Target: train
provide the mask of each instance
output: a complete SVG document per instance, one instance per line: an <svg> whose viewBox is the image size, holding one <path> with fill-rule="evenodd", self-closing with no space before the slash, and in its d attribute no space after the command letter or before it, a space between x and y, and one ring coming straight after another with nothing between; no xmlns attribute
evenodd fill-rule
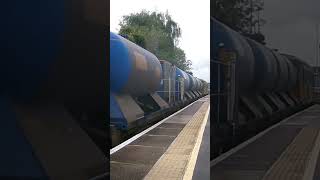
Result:
<svg viewBox="0 0 320 180"><path fill-rule="evenodd" d="M211 17L211 80L211 100L213 104L213 109L211 112L211 145L212 149L211 154L211 160L252 136L282 119L312 104L312 86L314 77L312 67L298 57L289 54L281 53L277 50L269 48L233 30L226 25Z"/></svg>
<svg viewBox="0 0 320 180"><path fill-rule="evenodd" d="M72 0L24 1L10 0L3 3L0 8L1 12L2 26L0 30L1 48L0 79L1 83L0 90L1 147L0 154L0 178L5 179L92 179L107 179L108 162L106 160L109 154L105 144L109 137L107 123L108 106L106 89L108 82L106 69L107 65L106 56L107 51L105 38L107 17L103 16L107 10L107 2L101 1Z"/></svg>
<svg viewBox="0 0 320 180"><path fill-rule="evenodd" d="M173 64L166 60L159 60L155 55L118 34L110 32L110 118L111 142L112 148L135 134L188 104L208 94L209 87L207 82L192 75L182 70Z"/></svg>

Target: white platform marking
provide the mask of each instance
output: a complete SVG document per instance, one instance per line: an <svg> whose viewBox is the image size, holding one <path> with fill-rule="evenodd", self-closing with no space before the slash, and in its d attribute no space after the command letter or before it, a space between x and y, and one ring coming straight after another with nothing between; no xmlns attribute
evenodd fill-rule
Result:
<svg viewBox="0 0 320 180"><path fill-rule="evenodd" d="M127 145L131 143L145 134L158 126L172 117L176 115L187 108L194 104L196 102L197 102L202 99L202 98L198 100L193 102L182 109L178 111L164 119L160 121L154 125L150 127L136 135L120 144L116 146L110 150L110 155L111 155L116 152L118 151Z"/></svg>

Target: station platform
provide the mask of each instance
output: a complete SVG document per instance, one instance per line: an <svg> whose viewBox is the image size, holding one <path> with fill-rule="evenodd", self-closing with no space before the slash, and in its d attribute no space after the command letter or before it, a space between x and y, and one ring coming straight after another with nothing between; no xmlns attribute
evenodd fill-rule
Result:
<svg viewBox="0 0 320 180"><path fill-rule="evenodd" d="M182 109L119 145L110 150L110 178L113 180L119 180L162 179L208 179L210 171L209 153L210 149L210 123L209 119L210 99L208 95L194 102ZM207 167L207 170L202 168L200 167Z"/></svg>
<svg viewBox="0 0 320 180"><path fill-rule="evenodd" d="M211 179L218 180L289 180L305 180L320 179L320 158L319 154L320 146L320 105L316 104L285 119L255 136L247 141L239 145L210 162Z"/></svg>

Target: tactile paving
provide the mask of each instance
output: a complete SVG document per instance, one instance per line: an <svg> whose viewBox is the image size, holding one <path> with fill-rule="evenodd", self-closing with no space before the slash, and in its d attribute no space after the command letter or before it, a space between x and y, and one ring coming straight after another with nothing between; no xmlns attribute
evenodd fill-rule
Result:
<svg viewBox="0 0 320 180"><path fill-rule="evenodd" d="M163 123L158 126L154 129L145 134L111 155L110 168L111 173L110 174L111 179L122 180L143 179L147 175L150 170L166 151L179 134L199 110L204 101L199 101L199 100L194 103L188 107L173 116L169 118ZM186 145L184 149L175 148L175 153L179 153L180 155L173 158L176 158L174 166L178 165L181 166L188 161L184 161L186 156L188 156L193 150L191 146L188 149ZM172 175L177 174L175 175L180 175L185 171L175 171ZM195 142L194 141L191 141L186 144L191 144ZM167 177L163 179L171 179Z"/></svg>
<svg viewBox="0 0 320 180"><path fill-rule="evenodd" d="M302 179L306 168L306 166L310 156L309 156L314 146L316 138L318 134L318 129L306 127L302 130L279 158L269 170L264 177L263 180L298 180Z"/></svg>
<svg viewBox="0 0 320 180"><path fill-rule="evenodd" d="M213 179L230 180L236 179L241 180L295 180L308 178L309 179L316 179L319 177L320 167L320 156L318 162L314 161L319 153L320 107L319 105L314 105L285 120L250 143L242 147L238 150L230 153L227 157L218 162L211 167L211 174Z"/></svg>
<svg viewBox="0 0 320 180"><path fill-rule="evenodd" d="M196 142L197 137L202 124L206 113L208 109L209 103L205 101L193 117L184 128L177 137L167 150L157 162L150 171L145 178L146 179L154 180L173 179L181 179L183 178L189 161L191 157L192 151Z"/></svg>

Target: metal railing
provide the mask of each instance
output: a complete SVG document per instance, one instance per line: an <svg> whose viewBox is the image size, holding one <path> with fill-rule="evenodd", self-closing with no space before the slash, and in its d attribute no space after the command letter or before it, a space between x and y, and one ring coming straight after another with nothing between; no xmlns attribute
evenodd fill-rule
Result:
<svg viewBox="0 0 320 180"><path fill-rule="evenodd" d="M181 82L177 80L173 79L161 79L161 80L164 85L165 81L169 81L168 84L168 89L170 90L163 90L161 91L159 90L155 92L160 93L168 93L168 99L169 97L168 101L171 103L172 102L176 102L177 98L176 100L176 93L178 94L178 98L180 98L177 100L183 100L183 96L181 94L184 92L181 92L180 85L181 87ZM171 88L171 86L173 83L170 82L176 82L173 84L175 84L175 90L171 90L174 88ZM176 85L178 82L178 86L177 86ZM171 99L172 98L174 99ZM177 87L177 89L176 88Z"/></svg>
<svg viewBox="0 0 320 180"><path fill-rule="evenodd" d="M221 102L222 97L226 97L227 104L225 108L226 108L226 119L232 126L232 132L235 137L237 122L237 111L238 107L236 106L238 99L237 101L236 84L236 58L235 56L231 56L228 61L221 62L223 61L216 58L217 59L212 59L211 62L212 63L216 66L217 73L216 74L217 78L217 82L213 82L212 86L216 86L216 88L212 93L210 90L210 96L213 96L213 101L217 101L217 110L216 115L217 113L217 117L216 119L218 124L223 121L220 113L222 106L222 100ZM222 88L222 85L222 81L224 81L224 84ZM224 75L224 77L221 77L222 72Z"/></svg>
<svg viewBox="0 0 320 180"><path fill-rule="evenodd" d="M227 96L228 101L227 105L228 109L227 111L228 121L232 122L234 119L233 115L234 113L234 107L235 101L234 103L235 95L235 59L232 60L227 62L222 62L217 59L214 59L210 62L217 65L217 72L216 77L217 75L217 81L215 85L213 81L213 86L217 86L217 90L212 92L210 92L210 96L215 96L217 101L217 109L218 107L217 114L217 121L220 122L220 114L221 100L221 96ZM225 75L227 77L223 78L228 81L225 81L225 87L223 91L222 88L222 84L221 86L222 81L221 72L226 66L227 68Z"/></svg>

